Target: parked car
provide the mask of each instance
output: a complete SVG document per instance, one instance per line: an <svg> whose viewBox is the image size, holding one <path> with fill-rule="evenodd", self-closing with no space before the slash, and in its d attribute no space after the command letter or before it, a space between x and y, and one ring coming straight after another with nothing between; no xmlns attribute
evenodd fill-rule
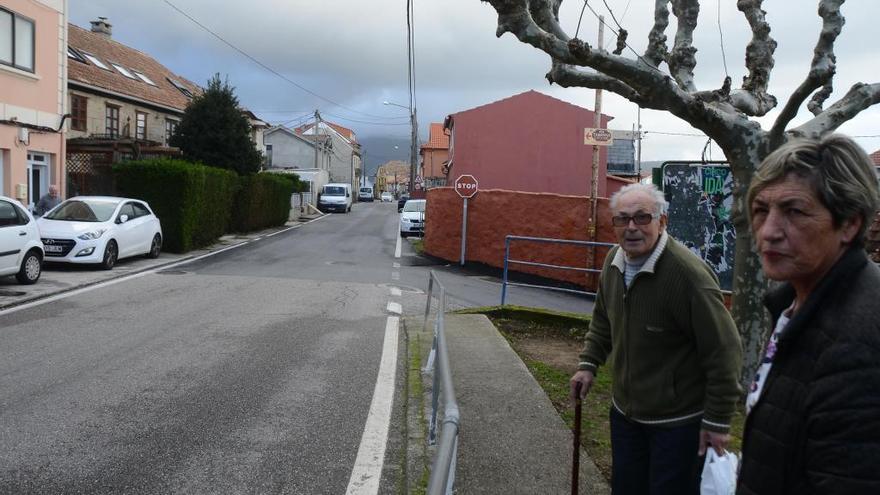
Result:
<svg viewBox="0 0 880 495"><path fill-rule="evenodd" d="M0 195L0 276L15 275L19 283L28 285L36 283L40 277L44 254L39 232L35 219L17 200Z"/></svg>
<svg viewBox="0 0 880 495"><path fill-rule="evenodd" d="M422 199L416 199L414 200L408 200L403 207L400 216L400 233L401 237L406 237L412 234L422 235L424 231L424 219L426 204L426 200Z"/></svg>
<svg viewBox="0 0 880 495"><path fill-rule="evenodd" d="M374 202L373 191L373 187L362 187L359 189L358 202Z"/></svg>
<svg viewBox="0 0 880 495"><path fill-rule="evenodd" d="M381 193L381 201L384 202L393 202L393 196L390 192L386 191Z"/></svg>
<svg viewBox="0 0 880 495"><path fill-rule="evenodd" d="M350 184L342 183L330 183L323 186L318 202L318 208L323 212L327 212L336 211L346 213L350 211L352 206L352 201L351 188Z"/></svg>
<svg viewBox="0 0 880 495"><path fill-rule="evenodd" d="M37 221L47 261L72 263L99 264L102 269L111 270L119 259L140 255L155 258L159 256L163 240L160 222L146 202L129 198L97 196L78 196L65 201Z"/></svg>
<svg viewBox="0 0 880 495"><path fill-rule="evenodd" d="M409 195L403 194L398 199L398 212L400 212L403 210L404 206L409 199L410 199Z"/></svg>

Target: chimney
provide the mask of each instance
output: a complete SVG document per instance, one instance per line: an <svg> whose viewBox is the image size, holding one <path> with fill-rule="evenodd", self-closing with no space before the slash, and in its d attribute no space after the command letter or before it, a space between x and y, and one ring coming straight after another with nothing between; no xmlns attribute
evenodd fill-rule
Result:
<svg viewBox="0 0 880 495"><path fill-rule="evenodd" d="M100 17L95 21L91 21L91 30L92 32L101 34L108 38L112 38L112 25L108 22L106 17Z"/></svg>

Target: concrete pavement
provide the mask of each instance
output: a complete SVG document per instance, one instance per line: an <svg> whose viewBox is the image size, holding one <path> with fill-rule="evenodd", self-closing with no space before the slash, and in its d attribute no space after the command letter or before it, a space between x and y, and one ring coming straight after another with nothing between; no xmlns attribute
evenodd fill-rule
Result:
<svg viewBox="0 0 880 495"><path fill-rule="evenodd" d="M447 315L446 320L446 333L455 394L460 407L461 421L454 491L461 494L505 494L570 493L570 477L572 457L572 435L543 390L517 355L484 315ZM591 460L581 451L579 494L609 494L610 488ZM407 318L404 323L411 351L416 349L422 354L419 361L423 367L431 345L433 324L429 322L428 330L424 330L421 318ZM431 390L431 374L422 374L423 409L411 414L410 431L419 429L419 420L413 416L420 413L430 416ZM430 465L432 452L426 452L417 444L410 447L410 455L425 455L424 461L411 461L410 466ZM410 433L410 442L423 442L424 438ZM415 373L410 368L410 380ZM420 474L412 472L411 478Z"/></svg>

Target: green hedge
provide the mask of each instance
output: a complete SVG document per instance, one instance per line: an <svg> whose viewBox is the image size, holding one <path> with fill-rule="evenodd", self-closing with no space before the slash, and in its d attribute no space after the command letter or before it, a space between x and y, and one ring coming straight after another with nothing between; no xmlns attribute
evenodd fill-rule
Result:
<svg viewBox="0 0 880 495"><path fill-rule="evenodd" d="M246 232L284 224L289 219L291 195L298 187L296 177L269 173L258 174L240 177L239 182L240 186L232 213L232 229L237 232Z"/></svg>
<svg viewBox="0 0 880 495"><path fill-rule="evenodd" d="M113 169L118 195L137 198L148 202L161 222L164 236L163 249L172 252L185 252L197 247L208 245L227 232L230 223L231 209L238 187L238 176L233 172L176 159L164 158L129 162L114 165Z"/></svg>

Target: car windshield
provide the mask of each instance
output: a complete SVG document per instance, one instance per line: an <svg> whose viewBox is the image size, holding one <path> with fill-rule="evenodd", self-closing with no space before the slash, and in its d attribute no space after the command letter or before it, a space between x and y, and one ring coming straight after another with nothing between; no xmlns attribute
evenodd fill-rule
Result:
<svg viewBox="0 0 880 495"><path fill-rule="evenodd" d="M404 205L403 210L405 212L424 212L426 203L425 201L409 201Z"/></svg>
<svg viewBox="0 0 880 495"><path fill-rule="evenodd" d="M57 208L43 218L52 220L67 221L98 222L106 222L111 218L119 202L118 200L72 199L64 202Z"/></svg>
<svg viewBox="0 0 880 495"><path fill-rule="evenodd" d="M345 188L338 186L329 186L324 188L324 195L331 196L345 196Z"/></svg>
<svg viewBox="0 0 880 495"><path fill-rule="evenodd" d="M367 188L361 188L360 191L362 193L371 193L372 191L371 189Z"/></svg>

